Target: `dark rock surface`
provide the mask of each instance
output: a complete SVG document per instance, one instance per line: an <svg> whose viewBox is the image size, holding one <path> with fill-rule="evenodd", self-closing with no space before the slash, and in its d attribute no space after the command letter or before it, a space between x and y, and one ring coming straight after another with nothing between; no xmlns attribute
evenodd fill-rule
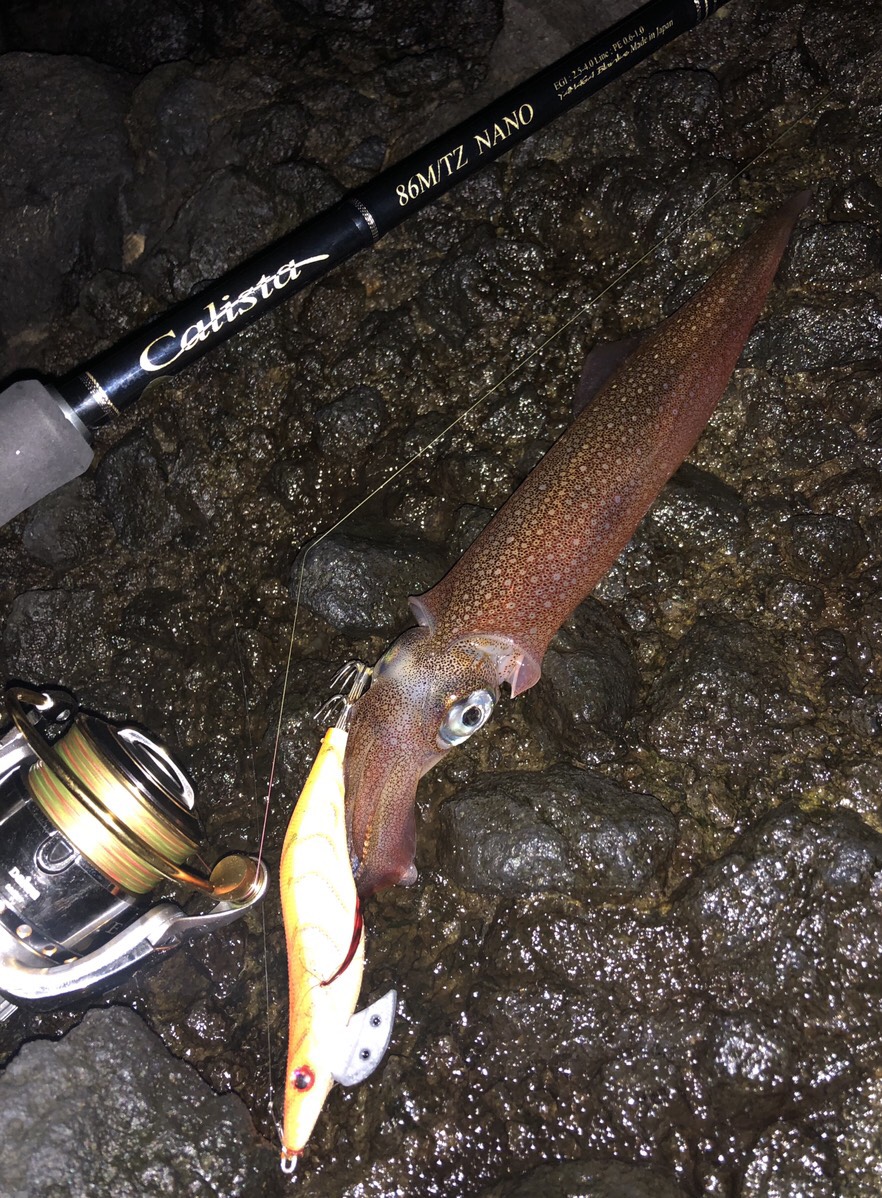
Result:
<svg viewBox="0 0 882 1198"><path fill-rule="evenodd" d="M331 535L295 558L290 581L291 594L296 597L299 589L302 605L337 630L353 638L365 637L373 633L392 634L410 621L407 596L423 593L444 571L444 557L423 542L411 538L387 537Z"/></svg>
<svg viewBox="0 0 882 1198"><path fill-rule="evenodd" d="M483 1191L479 1198L533 1198L537 1195L543 1195L547 1198L578 1198L589 1193L592 1198L682 1198L684 1191L663 1177L640 1168L611 1161L591 1163L573 1162L541 1167L523 1177Z"/></svg>
<svg viewBox="0 0 882 1198"><path fill-rule="evenodd" d="M137 430L104 456L95 474L96 497L112 523L118 539L122 544L134 549L155 550L174 537L181 523L181 513L169 494L168 480L158 459L157 450L148 437Z"/></svg>
<svg viewBox="0 0 882 1198"><path fill-rule="evenodd" d="M773 646L746 621L715 620L709 617L697 621L677 643L667 663L667 669L649 698L650 721L647 730L653 745L662 755L674 758L705 759L709 765L720 764L755 772L781 744L785 730L797 720L798 709L788 690L786 675Z"/></svg>
<svg viewBox="0 0 882 1198"><path fill-rule="evenodd" d="M464 888L480 893L520 894L552 889L579 898L635 898L647 891L666 865L676 838L676 821L655 798L630 792L611 781L571 767L559 766L541 773L499 772L480 779L456 795L443 809L441 867Z"/></svg>
<svg viewBox="0 0 882 1198"><path fill-rule="evenodd" d="M119 194L134 170L125 125L132 82L115 71L80 58L9 54L0 55L0 126L5 130L3 152L3 237L0 246L0 276L4 279L0 301L0 327L4 336L22 335L51 321L51 313L75 304L79 289L96 270L120 267L123 233Z"/></svg>
<svg viewBox="0 0 882 1198"><path fill-rule="evenodd" d="M111 539L112 533L106 513L95 497L92 483L81 477L48 496L30 509L22 538L23 545L32 556L45 565L66 568L99 555Z"/></svg>
<svg viewBox="0 0 882 1198"><path fill-rule="evenodd" d="M436 581L566 425L584 354L594 343L643 334L681 303L769 208L806 186L815 194L719 412L611 572L555 638L542 681L422 781L418 799L418 884L383 894L368 906L367 999L396 984L402 1007L388 1061L364 1086L332 1094L297 1174L306 1198L418 1198L545 1193L704 1198L877 1198L882 1188L882 565L881 233L882 11L865 0L739 0L178 377L164 382L98 436L90 474L0 530L0 675L67 685L89 708L147 724L177 749L197 781L210 854L258 845L292 620L298 554L388 478L388 485L314 550L297 619L266 853L275 868L290 807L318 741L312 718L346 659L375 659L407 620L406 595ZM64 373L611 20L633 4L480 0L458 3L241 0L237 3L9 0L0 15L0 378L19 370ZM199 1138L176 1090L185 1059L217 1093L237 1093L267 1144L276 1136L266 1093L285 1052L285 961L277 897L260 914L175 952L99 1001L135 1008L166 1046L148 1059L172 1078L161 1133L196 1170ZM79 1193L119 1194L103 1162L120 1160L121 1178L155 1178L156 1152L94 1108L103 1085L76 1030L82 1012L20 1013L0 1027L5 1086L29 1063L34 1127L57 1118L53 1078L68 1053L84 1079L68 1113L80 1141L104 1146L83 1168ZM251 1160L252 1128L228 1098L203 1108L229 1143L220 1161ZM288 1194L280 1173L245 1175L239 1170L203 1193ZM561 331L453 431L447 425L557 330ZM125 1079L134 1103L156 1075L134 1069ZM23 1198L47 1193L34 1168L16 1185ZM429 454L396 473L418 449L441 436Z"/></svg>
<svg viewBox="0 0 882 1198"><path fill-rule="evenodd" d="M582 605L556 637L544 660L541 682L524 697L527 716L547 738L550 745L564 746L574 759L587 764L599 762L619 752L639 700L640 686L639 671L629 644L630 631L624 623L620 624L600 604L588 602Z"/></svg>
<svg viewBox="0 0 882 1198"><path fill-rule="evenodd" d="M0 1077L0 1137L4 1195L15 1198L38 1193L45 1198L113 1194L118 1198L157 1198L161 1195L186 1194L199 1198L246 1198L262 1193L275 1162L273 1153L259 1139L244 1104L233 1094L217 1095L188 1064L173 1059L161 1042L130 1009L116 1007L92 1012L58 1044L44 1039L25 1045Z"/></svg>

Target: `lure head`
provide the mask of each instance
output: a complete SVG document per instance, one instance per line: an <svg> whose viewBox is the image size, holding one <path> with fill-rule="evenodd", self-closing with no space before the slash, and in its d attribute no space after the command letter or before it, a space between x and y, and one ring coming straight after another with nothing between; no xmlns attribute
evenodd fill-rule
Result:
<svg viewBox="0 0 882 1198"><path fill-rule="evenodd" d="M289 1061L286 1079L284 1121L282 1136L282 1167L288 1171L293 1170L311 1135L334 1081L330 1068L322 1066L314 1050L320 1046L315 1042L311 1045L305 1042L295 1062Z"/></svg>
<svg viewBox="0 0 882 1198"><path fill-rule="evenodd" d="M296 984L304 978L295 979L291 989L289 1020L289 1050L286 1071L284 1113L282 1133L282 1162L296 1162L306 1146L332 1087L338 1080L351 1085L341 1064L353 1035L353 1013L358 999L363 972L364 942L359 918L353 956L342 963L339 974L324 983L310 977L305 987Z"/></svg>
<svg viewBox="0 0 882 1198"><path fill-rule="evenodd" d="M347 826L357 888L361 897L397 883L409 884L417 877L414 864L415 838L414 805L418 780L453 747L463 742L488 721L499 694L500 656L508 650L491 637L463 637L440 647L430 629L421 626L403 633L376 665L370 689L354 705L345 760Z"/></svg>
<svg viewBox="0 0 882 1198"><path fill-rule="evenodd" d="M397 991L391 989L374 1001L371 1005L352 1015L345 1028L337 1029L330 1051L335 1059L332 1069L333 1080L345 1086L358 1085L373 1073L385 1056L392 1035L397 1005ZM282 1137L281 1165L284 1172L293 1172L316 1118L316 1077L308 1065L290 1065L286 1081L286 1114Z"/></svg>

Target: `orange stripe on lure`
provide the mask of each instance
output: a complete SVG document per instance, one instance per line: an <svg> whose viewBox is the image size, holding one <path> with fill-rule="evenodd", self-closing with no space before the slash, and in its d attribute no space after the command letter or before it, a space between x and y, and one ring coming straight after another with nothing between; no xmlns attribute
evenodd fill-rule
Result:
<svg viewBox="0 0 882 1198"><path fill-rule="evenodd" d="M345 726L350 704L346 699L338 726L328 729L287 828L280 866L280 885L289 970L289 1032L283 1121L281 1161L284 1172L293 1172L334 1082L352 1086L367 1077L379 1063L389 1045L396 1007L396 992L391 990L364 1011L354 1014L361 987L364 964L364 932L347 844L344 808L343 759L347 737ZM352 690L361 692L368 672L359 667Z"/></svg>

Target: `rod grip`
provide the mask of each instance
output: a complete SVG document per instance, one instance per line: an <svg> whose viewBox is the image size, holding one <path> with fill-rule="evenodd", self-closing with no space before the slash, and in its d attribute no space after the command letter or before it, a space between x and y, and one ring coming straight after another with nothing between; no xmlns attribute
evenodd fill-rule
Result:
<svg viewBox="0 0 882 1198"><path fill-rule="evenodd" d="M60 400L38 379L29 378L13 382L0 392L0 527L39 500L82 474L92 462L93 453L82 425L67 416Z"/></svg>

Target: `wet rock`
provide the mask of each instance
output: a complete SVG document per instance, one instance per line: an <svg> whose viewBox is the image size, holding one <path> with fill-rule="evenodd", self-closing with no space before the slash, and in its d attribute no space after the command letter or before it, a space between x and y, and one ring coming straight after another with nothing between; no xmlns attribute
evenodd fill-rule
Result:
<svg viewBox="0 0 882 1198"><path fill-rule="evenodd" d="M512 1122L521 1122L524 1140L541 1125L549 1126L557 1154L567 1151L604 1156L603 1144L613 1139L630 1159L638 1158L663 1129L677 1123L696 1070L695 1047L703 1037L702 1015L692 1000L695 978L688 944L682 930L627 908L603 908L593 903L565 913L547 895L499 905L490 931L465 958L473 967L462 1032L467 1059L479 1062L489 1085L491 1107ZM603 964L612 949L616 964L609 970ZM493 973L479 963L493 960ZM568 1124L580 1128L574 1135L567 1130Z"/></svg>
<svg viewBox="0 0 882 1198"><path fill-rule="evenodd" d="M843 1172L848 1179L849 1198L874 1198L882 1189L882 1102L882 1076L875 1074L865 1079L847 1095L844 1113L844 1130L837 1143L837 1150Z"/></svg>
<svg viewBox="0 0 882 1198"><path fill-rule="evenodd" d="M331 344L345 339L346 335L355 331L359 321L364 315L366 297L362 288L331 277L321 281L311 288L305 300L302 319L305 327L322 340L328 339ZM353 387L352 392L356 393L358 389Z"/></svg>
<svg viewBox="0 0 882 1198"><path fill-rule="evenodd" d="M631 1153L639 1153L639 1143L656 1140L667 1118L673 1113L673 1122L679 1123L686 1105L684 1090L688 1089L693 1071L690 1048L698 1030L690 1018L683 1019L673 1015L655 1022L659 1035L659 1050L656 1054L637 1036L624 1045L624 1050L604 1061L598 1081L598 1099L602 1113L598 1121L602 1129L615 1130L616 1138L628 1145ZM630 1108L630 1118L622 1115Z"/></svg>
<svg viewBox="0 0 882 1198"><path fill-rule="evenodd" d="M559 236L571 215L565 196L565 189L562 185L560 166L551 160L541 160L533 164L532 169L517 181L507 198L506 207L518 229L536 239L545 247L556 244L555 230Z"/></svg>
<svg viewBox="0 0 882 1198"><path fill-rule="evenodd" d="M442 856L445 869L464 887L482 893L516 894L548 889L598 898L631 899L656 883L670 856L676 833L676 821L653 796L634 794L607 780L570 767L560 766L545 773L508 772L484 777L445 804L442 815L444 837Z"/></svg>
<svg viewBox="0 0 882 1198"><path fill-rule="evenodd" d="M492 321L495 315L492 303L488 303L488 296L492 296L493 290L486 267L471 257L463 257L443 265L436 270L423 288L418 305L419 314L444 340L456 347L461 347L469 333L476 329L485 329L488 321Z"/></svg>
<svg viewBox="0 0 882 1198"><path fill-rule="evenodd" d="M272 237L274 214L273 205L267 191L241 171L230 169L218 173L183 206L168 237L164 253L172 260L176 294L181 299L198 286L215 278L243 258L261 248Z"/></svg>
<svg viewBox="0 0 882 1198"><path fill-rule="evenodd" d="M103 605L101 596L95 588L71 591L53 590L35 590L19 594L11 603L3 631L3 640L8 667L14 676L23 679L59 679L69 676L71 659L75 656L82 635L101 626ZM95 636L93 667L99 670L103 646L100 634Z"/></svg>
<svg viewBox="0 0 882 1198"><path fill-rule="evenodd" d="M160 645L171 650L182 650L181 624L187 619L186 597L182 592L160 588L150 588L140 592L125 609L120 620L120 629L127 637L155 646Z"/></svg>
<svg viewBox="0 0 882 1198"><path fill-rule="evenodd" d="M743 622L708 618L699 620L677 644L663 676L655 683L650 697L647 736L664 756L700 757L708 762L753 768L779 746L782 732L797 718L798 708L788 693L787 679L772 647L754 628Z"/></svg>
<svg viewBox="0 0 882 1198"><path fill-rule="evenodd" d="M267 1181L278 1160L274 1151L259 1142L246 1108L235 1095L216 1095L189 1066L173 1058L133 1012L123 1007L91 1012L60 1042L39 1041L25 1045L0 1078L0 1161L6 1194L32 1195L34 1178L39 1178L39 1193L46 1198L65 1198L72 1193L113 1194L118 1198L154 1198L171 1193L188 1193L200 1198L245 1198ZM169 1119L170 1102L181 1117Z"/></svg>
<svg viewBox="0 0 882 1198"><path fill-rule="evenodd" d="M461 74L462 64L457 55L443 51L429 51L431 52L409 54L390 63L383 68L382 75L384 84L390 93L396 96L407 97L416 92L421 92L427 87L437 92L453 78Z"/></svg>
<svg viewBox="0 0 882 1198"><path fill-rule="evenodd" d="M783 579L771 586L765 594L765 603L767 609L785 621L819 615L824 607L824 593L820 588L804 583L799 583L791 579Z"/></svg>
<svg viewBox="0 0 882 1198"><path fill-rule="evenodd" d="M589 1193L592 1198L683 1198L684 1192L671 1180L653 1170L616 1161L572 1161L559 1164L541 1166L524 1176L507 1181L482 1192L479 1198L533 1198L540 1194L548 1198L581 1198Z"/></svg>
<svg viewBox="0 0 882 1198"><path fill-rule="evenodd" d="M790 805L775 811L729 853L709 867L687 889L678 906L701 949L700 967L717 999L728 1009L754 1008L759 1001L771 1009L788 1009L792 1048L802 1048L802 1019L841 1029L861 1020L865 999L841 983L859 961L860 989L865 994L882 992L882 960L876 956L877 931L858 914L867 902L875 909L882 855L882 838L851 812L806 814Z"/></svg>
<svg viewBox="0 0 882 1198"><path fill-rule="evenodd" d="M798 49L785 46L767 60L755 66L748 67L739 78L733 90L734 109L743 115L746 128L759 116L765 97L773 94L778 96L780 102L797 92L813 86L815 81L810 66L805 57Z"/></svg>
<svg viewBox="0 0 882 1198"><path fill-rule="evenodd" d="M63 568L88 560L101 552L112 534L105 515L95 500L92 486L81 479L77 479L39 502L30 510L22 537L22 543L33 557L46 564Z"/></svg>
<svg viewBox="0 0 882 1198"><path fill-rule="evenodd" d="M502 504L514 488L515 481L512 471L497 453L491 452L473 452L452 453L445 456L442 469L444 480L450 493L466 496L477 505L483 505L495 510Z"/></svg>
<svg viewBox="0 0 882 1198"><path fill-rule="evenodd" d="M882 511L882 474L877 470L869 468L858 468L839 475L819 488L813 498L813 506L818 510L856 521ZM869 521L871 531L873 521Z"/></svg>
<svg viewBox="0 0 882 1198"><path fill-rule="evenodd" d="M397 527L405 529L412 535L437 543L443 543L450 532L453 516L453 505L450 500L428 491L417 485L411 489L402 488L396 504L388 513L389 522Z"/></svg>
<svg viewBox="0 0 882 1198"><path fill-rule="evenodd" d="M98 272L93 278L86 280L80 292L80 302L84 313L88 313L108 340L128 334L131 330L133 320L147 317L152 314L152 304L143 285L124 273L106 270Z"/></svg>
<svg viewBox="0 0 882 1198"><path fill-rule="evenodd" d="M389 379L406 380L414 374L419 374L420 339L417 335L412 319L406 311L399 310L391 312L370 312L361 324L359 333L349 341L334 366L333 381L340 389L362 384L377 385Z"/></svg>
<svg viewBox="0 0 882 1198"><path fill-rule="evenodd" d="M482 436L497 444L529 445L536 436L545 434L548 417L547 406L531 384L520 384L514 378L508 386L507 393L502 401L488 404L481 414L480 425Z"/></svg>
<svg viewBox="0 0 882 1198"><path fill-rule="evenodd" d="M454 528L448 542L452 561L458 560L486 526L495 514L492 510L478 506L467 504L457 510Z"/></svg>
<svg viewBox="0 0 882 1198"><path fill-rule="evenodd" d="M8 338L34 324L45 324L60 304L68 309L75 303L79 284L101 267L117 268L121 263L122 233L119 194L133 168L124 125L129 82L107 68L73 58L8 54L0 57L0 125L4 130L4 167L0 180L4 217L0 238L0 331Z"/></svg>
<svg viewBox="0 0 882 1198"><path fill-rule="evenodd" d="M707 71L672 70L654 73L635 90L635 125L645 148L658 151L679 152L693 143L696 129L701 129L703 138L710 138L719 127L721 120L721 104L717 79Z"/></svg>
<svg viewBox="0 0 882 1198"><path fill-rule="evenodd" d="M809 275L816 284L848 284L878 271L882 254L882 241L878 231L869 224L852 221L845 223L812 224L796 231L788 255L787 274L798 279Z"/></svg>
<svg viewBox="0 0 882 1198"><path fill-rule="evenodd" d="M781 548L787 565L798 577L811 582L816 582L852 572L866 555L867 542L859 526L852 521L837 516L804 514L794 518L788 528L788 535L782 542Z"/></svg>
<svg viewBox="0 0 882 1198"><path fill-rule="evenodd" d="M233 83L229 70L222 67L193 69L190 64L174 62L151 71L138 85L133 95L128 124L141 167L137 181L137 189L131 201L140 217L145 241L149 246L154 230L168 231L184 201L205 185L206 177L229 164L234 122L229 113L229 95ZM250 146L252 137L250 122L246 122L245 138ZM149 170L142 169L145 158L150 163Z"/></svg>
<svg viewBox="0 0 882 1198"><path fill-rule="evenodd" d="M608 638L590 647L568 652L548 651L543 661L542 685L538 694L554 704L553 710L565 712L563 727L570 721L574 737L565 737L568 743L580 743L594 729L611 734L620 733L636 702L638 676L633 659L626 646L617 638Z"/></svg>
<svg viewBox="0 0 882 1198"><path fill-rule="evenodd" d="M309 122L304 105L294 101L286 101L252 112L243 123L241 136L243 144L247 148L249 161L253 169L262 171L280 163L289 162L299 153L306 139Z"/></svg>
<svg viewBox="0 0 882 1198"><path fill-rule="evenodd" d="M384 165L386 158L387 147L382 138L375 136L369 136L359 143L345 160L348 165L362 171L367 175L377 174Z"/></svg>
<svg viewBox="0 0 882 1198"><path fill-rule="evenodd" d="M847 0L842 5L833 0L820 0L807 8L802 24L801 35L804 46L817 68L838 93L861 97L862 102L868 104L878 99L880 92L879 76L882 71L879 48L882 43L882 22L878 9L861 5L858 0ZM844 46L848 40L859 41L871 49L859 68Z"/></svg>
<svg viewBox="0 0 882 1198"><path fill-rule="evenodd" d="M814 650L818 671L826 685L835 687L853 694L859 694L862 689L862 680L855 664L851 659L846 639L839 630L831 628L821 629L814 639Z"/></svg>
<svg viewBox="0 0 882 1198"><path fill-rule="evenodd" d="M760 1105L766 1118L773 1118L780 1108L780 1097L787 1087L793 1054L790 1039L792 1032L766 1023L755 1013L738 1011L730 1015L719 1016L712 1025L707 1043L706 1062L708 1073L715 1081L714 1092L715 1104L724 1118L738 1120L751 1108L754 1116L758 1116Z"/></svg>
<svg viewBox="0 0 882 1198"><path fill-rule="evenodd" d="M743 502L736 491L708 472L686 463L676 473L650 511L646 526L649 536L658 533L668 542L693 552L712 551L735 554L746 530L746 515Z"/></svg>
<svg viewBox="0 0 882 1198"><path fill-rule="evenodd" d="M323 453L345 455L367 448L377 437L384 425L387 412L383 399L375 389L364 386L357 386L348 391L333 403L318 410L315 416L316 440Z"/></svg>
<svg viewBox="0 0 882 1198"><path fill-rule="evenodd" d="M307 138L304 144L304 158L327 166L343 162L351 168L353 155L357 158L359 149L372 137L378 121L378 104L368 91L351 86L335 78L323 84L302 98L309 111ZM335 120L333 114L345 111L348 117L346 121Z"/></svg>
<svg viewBox="0 0 882 1198"><path fill-rule="evenodd" d="M745 1198L798 1198L837 1198L842 1192L836 1178L837 1168L833 1148L822 1140L820 1136L812 1137L798 1127L782 1121L761 1137L751 1153L745 1170L740 1193Z"/></svg>
<svg viewBox="0 0 882 1198"><path fill-rule="evenodd" d="M878 222L882 216L882 189L874 180L867 176L863 176L857 179L845 181L843 185L835 194L830 213L832 219L863 220L869 219Z"/></svg>
<svg viewBox="0 0 882 1198"><path fill-rule="evenodd" d="M342 194L342 187L327 170L316 164L308 161L283 162L272 173L272 187L283 213L281 220L284 228L294 227L333 204Z"/></svg>
<svg viewBox="0 0 882 1198"><path fill-rule="evenodd" d="M865 605L859 623L859 631L860 639L865 647L864 654L869 655L882 655L882 600L873 600Z"/></svg>
<svg viewBox="0 0 882 1198"><path fill-rule="evenodd" d="M72 6L58 0L39 0L33 4L13 6L6 27L11 47L55 53L72 53L135 73L141 73L160 63L187 58L197 50L202 30L203 8L202 2L184 3L179 0L160 0L148 11L136 0L100 0L87 6Z"/></svg>
<svg viewBox="0 0 882 1198"><path fill-rule="evenodd" d="M764 363L772 371L815 370L872 361L878 353L878 330L882 322L882 312L874 296L844 298L836 312L811 304L797 305L784 315L770 317L759 324L749 343L746 351L751 360Z"/></svg>
<svg viewBox="0 0 882 1198"><path fill-rule="evenodd" d="M485 42L492 37L498 28L500 8L493 0L473 0L465 4L441 3L435 9L427 10L421 5L394 6L382 3L365 5L359 0L303 0L303 7L310 16L326 24L341 23L346 26L353 25L362 33L375 36L383 32L392 32L397 43L404 46L445 43L455 47L462 43ZM390 30L383 30L388 23Z"/></svg>
<svg viewBox="0 0 882 1198"><path fill-rule="evenodd" d="M166 476L160 464L156 446L142 430L135 430L105 455L96 473L95 480L96 495L122 543L130 548L143 549L157 548L168 542L177 532L181 524L181 516L171 502Z"/></svg>
<svg viewBox="0 0 882 1198"><path fill-rule="evenodd" d="M303 561L305 566L300 597L304 606L340 631L354 637L398 632L415 622L407 604L407 596L421 594L442 576L444 568L439 554L424 543L401 536L380 540L340 533L326 538L315 547L297 558L292 569L290 584L292 595L297 593Z"/></svg>
<svg viewBox="0 0 882 1198"><path fill-rule="evenodd" d="M528 719L544 730L551 743L550 752L559 752L558 746L564 746L584 764L601 759L607 752L611 738L621 737L636 705L640 678L633 656L614 621L599 604L589 601L581 606L558 634L543 660L541 681L524 698L525 713Z"/></svg>

